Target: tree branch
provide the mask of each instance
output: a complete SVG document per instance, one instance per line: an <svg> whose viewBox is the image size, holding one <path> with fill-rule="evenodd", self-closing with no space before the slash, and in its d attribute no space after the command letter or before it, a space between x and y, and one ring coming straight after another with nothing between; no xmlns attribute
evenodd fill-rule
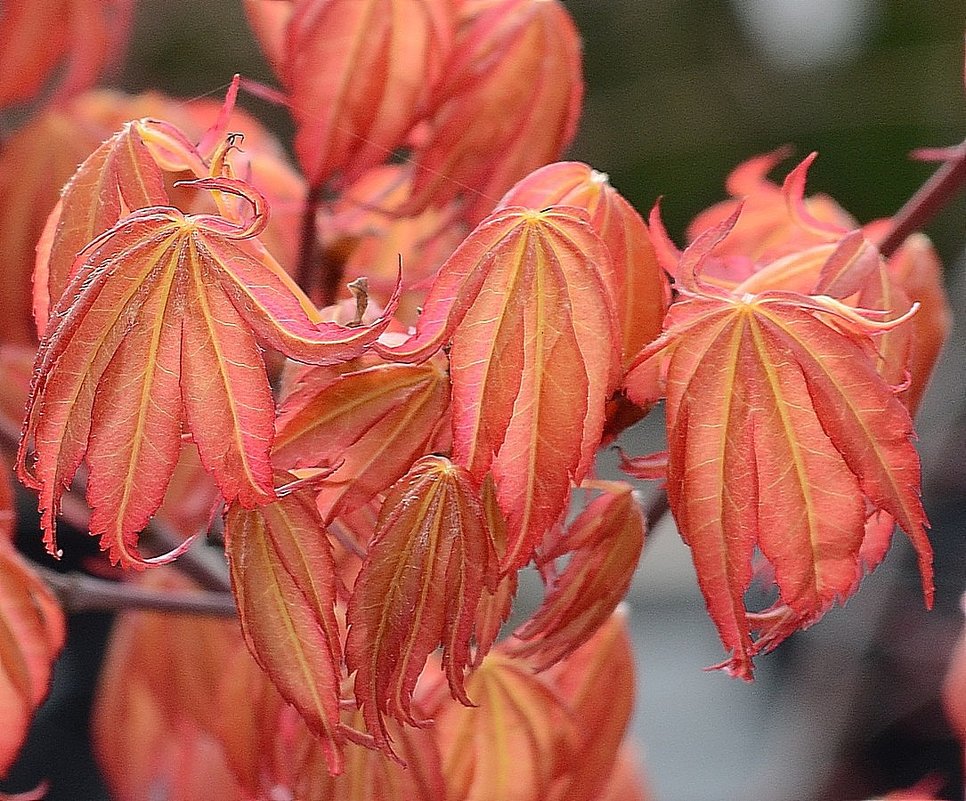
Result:
<svg viewBox="0 0 966 801"><path fill-rule="evenodd" d="M236 615L235 601L229 592L158 590L125 583L105 580L79 573L63 574L45 567L33 565L34 569L55 595L66 613L119 611L129 609L135 609L174 613L204 615L229 618Z"/></svg>
<svg viewBox="0 0 966 801"><path fill-rule="evenodd" d="M884 257L891 256L911 233L919 230L949 203L966 185L966 140L957 147L951 150L952 155L892 217L892 225L879 244L879 249Z"/></svg>

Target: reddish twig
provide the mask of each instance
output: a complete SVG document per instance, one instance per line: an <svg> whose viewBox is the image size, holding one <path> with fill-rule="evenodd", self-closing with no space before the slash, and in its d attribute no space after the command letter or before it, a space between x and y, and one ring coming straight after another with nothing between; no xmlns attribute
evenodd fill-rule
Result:
<svg viewBox="0 0 966 801"><path fill-rule="evenodd" d="M966 185L966 140L957 147L950 150L951 158L939 167L936 171L922 186L892 217L890 227L879 244L879 249L883 256L887 257L892 255L909 235L919 230L950 202Z"/></svg>
<svg viewBox="0 0 966 801"><path fill-rule="evenodd" d="M62 574L44 567L34 565L34 569L55 595L66 613L118 611L132 609L223 617L234 617L237 613L233 596L227 592L161 590L124 583L105 580L79 573Z"/></svg>

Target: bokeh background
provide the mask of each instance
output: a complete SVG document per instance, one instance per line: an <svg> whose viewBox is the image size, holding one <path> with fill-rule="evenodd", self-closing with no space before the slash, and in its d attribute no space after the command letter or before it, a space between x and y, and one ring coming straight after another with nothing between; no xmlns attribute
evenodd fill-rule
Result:
<svg viewBox="0 0 966 801"><path fill-rule="evenodd" d="M654 530L628 602L638 654L639 698L633 733L655 798L664 801L790 801L865 798L933 776L943 798L962 798L962 751L945 725L938 697L946 660L961 625L959 597L966 585L966 333L966 302L962 250L966 241L966 202L960 197L928 229L945 263L959 325L919 417L926 492L937 556L937 609L925 615L911 557L901 543L849 604L760 661L756 683L748 685L701 669L722 659L721 647L703 608L687 553L668 522ZM644 215L659 195L668 229L678 241L691 216L723 196L723 181L730 169L746 157L790 143L799 157L815 149L821 153L810 174L810 189L828 192L861 221L892 214L933 169L907 158L913 148L956 144L966 133L966 95L963 84L965 2L949 0L565 0L584 38L587 91L585 115L570 155L603 170ZM184 98L221 95L234 72L272 83L235 0L139 0L130 52L107 83L134 91L153 87ZM107 797L86 754L86 712L109 617L76 615L52 699L41 715L23 762L4 787L24 789L46 774L56 778L51 800L90 801ZM655 417L625 438L624 447L636 453L660 447L660 420ZM284 110L246 99L246 106L284 138L292 131ZM603 457L601 471L614 473L613 456Z"/></svg>

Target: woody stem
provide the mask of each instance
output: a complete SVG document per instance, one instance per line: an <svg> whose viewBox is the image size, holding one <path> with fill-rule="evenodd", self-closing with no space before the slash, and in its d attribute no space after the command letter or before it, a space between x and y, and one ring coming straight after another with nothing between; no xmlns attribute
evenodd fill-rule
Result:
<svg viewBox="0 0 966 801"><path fill-rule="evenodd" d="M966 185L966 140L957 147L952 150L952 157L945 161L908 201L899 210L892 218L890 228L879 244L879 249L883 256L889 257L896 251L908 235L920 229L948 204Z"/></svg>
<svg viewBox="0 0 966 801"><path fill-rule="evenodd" d="M133 609L175 613L203 615L230 618L236 615L235 601L229 592L159 590L106 580L78 573L62 574L48 568L34 565L34 569L55 595L66 613L119 611Z"/></svg>

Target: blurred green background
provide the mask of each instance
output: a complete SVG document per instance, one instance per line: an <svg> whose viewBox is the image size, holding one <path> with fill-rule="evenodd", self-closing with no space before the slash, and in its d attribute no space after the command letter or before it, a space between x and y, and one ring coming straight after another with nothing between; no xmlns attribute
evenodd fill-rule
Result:
<svg viewBox="0 0 966 801"><path fill-rule="evenodd" d="M587 93L580 133L569 154L611 174L612 182L645 213L660 194L669 230L678 235L695 212L723 196L723 180L732 167L746 157L789 143L800 157L815 149L821 153L811 172L810 187L830 193L862 221L893 213L931 171L931 166L911 161L907 154L917 147L956 144L966 132L966 96L963 85L965 1L951 0L565 0L583 36ZM189 98L223 86L235 71L268 83L274 81L249 34L239 0L140 0L135 34L120 81L128 89L160 88ZM962 243L966 203L962 198L929 229L948 262ZM247 102L284 137L289 130L285 111Z"/></svg>

